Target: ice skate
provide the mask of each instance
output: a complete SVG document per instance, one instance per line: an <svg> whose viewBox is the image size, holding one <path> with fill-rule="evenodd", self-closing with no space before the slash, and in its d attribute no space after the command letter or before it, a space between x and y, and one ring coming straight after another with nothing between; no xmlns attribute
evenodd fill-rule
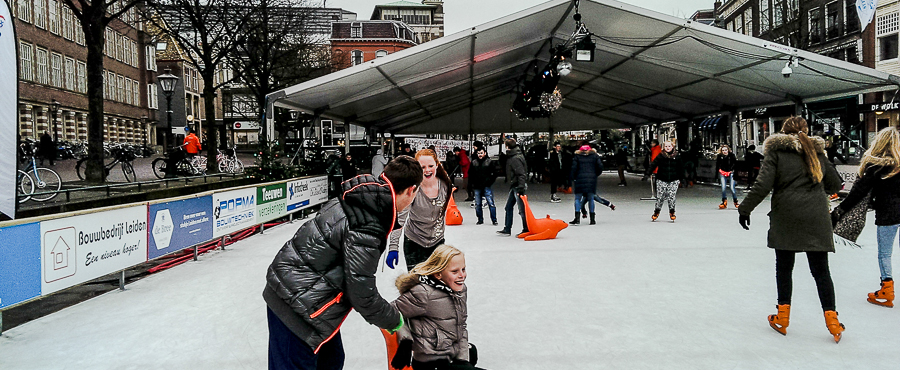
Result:
<svg viewBox="0 0 900 370"><path fill-rule="evenodd" d="M826 325L830 333L833 335L835 343L839 343L842 337L842 333L845 329L845 326L839 322L837 315L839 314L835 311L825 311L824 315L826 321Z"/></svg>
<svg viewBox="0 0 900 370"><path fill-rule="evenodd" d="M670 212L669 211L671 221L674 222L676 219L675 210L673 209L671 209Z"/></svg>
<svg viewBox="0 0 900 370"><path fill-rule="evenodd" d="M727 207L727 200L725 199L723 199L721 204L719 205L719 209L726 209Z"/></svg>
<svg viewBox="0 0 900 370"><path fill-rule="evenodd" d="M554 203L558 203L561 202L561 199L556 196L558 195L554 194L552 196L551 194L550 202Z"/></svg>
<svg viewBox="0 0 900 370"><path fill-rule="evenodd" d="M610 203L609 208L613 211L615 211L616 207L615 205L611 204Z"/></svg>
<svg viewBox="0 0 900 370"><path fill-rule="evenodd" d="M734 206L736 209L739 208L739 202L736 200L734 200Z"/></svg>
<svg viewBox="0 0 900 370"><path fill-rule="evenodd" d="M660 210L658 209L656 209L651 217L652 219L652 221L656 221L659 216Z"/></svg>
<svg viewBox="0 0 900 370"><path fill-rule="evenodd" d="M776 331L783 335L786 335L786 329L789 325L790 308L790 304L785 304L781 305L777 305L778 314L768 316L769 325Z"/></svg>
<svg viewBox="0 0 900 370"><path fill-rule="evenodd" d="M892 280L881 281L881 289L873 293L869 293L867 301L873 304L891 308L893 307L894 292Z"/></svg>

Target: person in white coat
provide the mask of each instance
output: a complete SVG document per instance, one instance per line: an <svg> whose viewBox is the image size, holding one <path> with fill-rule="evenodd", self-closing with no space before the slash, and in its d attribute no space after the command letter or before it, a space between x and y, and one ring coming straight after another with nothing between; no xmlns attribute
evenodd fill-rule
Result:
<svg viewBox="0 0 900 370"><path fill-rule="evenodd" d="M376 178L380 176L383 171L385 166L388 162L388 160L383 153L383 149L378 149L376 153L372 158L371 173Z"/></svg>

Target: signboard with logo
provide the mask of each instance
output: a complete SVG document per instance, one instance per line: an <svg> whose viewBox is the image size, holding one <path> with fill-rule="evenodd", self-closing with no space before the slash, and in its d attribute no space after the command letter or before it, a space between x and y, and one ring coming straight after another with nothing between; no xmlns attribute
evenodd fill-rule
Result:
<svg viewBox="0 0 900 370"><path fill-rule="evenodd" d="M8 6L11 1L0 4L0 65L6 66L6 73L0 74L0 212L11 219L15 218L16 202L16 162L17 140L16 135L19 131L17 126L18 116L18 75L17 70L18 66L16 46L17 42L13 19Z"/></svg>
<svg viewBox="0 0 900 370"><path fill-rule="evenodd" d="M148 258L152 259L190 247L213 239L213 231L212 196L201 197L149 205L149 209L150 235L148 242Z"/></svg>
<svg viewBox="0 0 900 370"><path fill-rule="evenodd" d="M219 237L246 228L250 227L256 224L257 207L256 203L257 189L254 187L213 194L212 198L213 230L213 237Z"/></svg>
<svg viewBox="0 0 900 370"><path fill-rule="evenodd" d="M41 295L41 265L40 226L39 222L30 224L20 225L0 229L0 240L5 241L0 244L0 309L37 297Z"/></svg>
<svg viewBox="0 0 900 370"><path fill-rule="evenodd" d="M139 206L45 221L40 223L40 246L42 273L41 290L44 295L64 289L145 262L147 258L147 205Z"/></svg>
<svg viewBox="0 0 900 370"><path fill-rule="evenodd" d="M233 127L236 130L254 130L258 131L261 127L260 122L256 121L236 121L238 122L234 122Z"/></svg>
<svg viewBox="0 0 900 370"><path fill-rule="evenodd" d="M287 197L286 212L294 212L319 204L324 203L328 200L328 183L327 176L314 177L291 181L287 183Z"/></svg>
<svg viewBox="0 0 900 370"><path fill-rule="evenodd" d="M286 207L287 191L285 182L277 184L257 187L257 222L260 223L276 219L287 215Z"/></svg>

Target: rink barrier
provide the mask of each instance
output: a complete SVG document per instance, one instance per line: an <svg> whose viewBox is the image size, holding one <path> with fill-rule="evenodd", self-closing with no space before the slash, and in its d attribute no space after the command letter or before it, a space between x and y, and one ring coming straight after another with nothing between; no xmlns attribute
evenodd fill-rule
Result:
<svg viewBox="0 0 900 370"><path fill-rule="evenodd" d="M154 259L206 243L221 241L222 247L232 234L249 228L260 227L261 232L268 221L291 216L296 212L327 202L328 176L310 176L287 180L211 191L179 197L0 222L0 333L2 333L2 311L110 274L119 274L120 288L124 288L125 270Z"/></svg>

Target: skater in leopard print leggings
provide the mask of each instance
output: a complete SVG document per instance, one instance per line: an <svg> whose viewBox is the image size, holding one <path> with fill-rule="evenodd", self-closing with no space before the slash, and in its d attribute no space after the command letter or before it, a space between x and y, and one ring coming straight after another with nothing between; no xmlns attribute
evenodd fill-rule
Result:
<svg viewBox="0 0 900 370"><path fill-rule="evenodd" d="M675 214L676 198L676 194L684 173L682 161L676 149L673 141L668 141L663 144L663 150L651 164L649 171L653 171L658 169L656 177L657 181L657 199L652 219L654 222L658 217L664 200L668 202L670 218L673 222L676 218Z"/></svg>

